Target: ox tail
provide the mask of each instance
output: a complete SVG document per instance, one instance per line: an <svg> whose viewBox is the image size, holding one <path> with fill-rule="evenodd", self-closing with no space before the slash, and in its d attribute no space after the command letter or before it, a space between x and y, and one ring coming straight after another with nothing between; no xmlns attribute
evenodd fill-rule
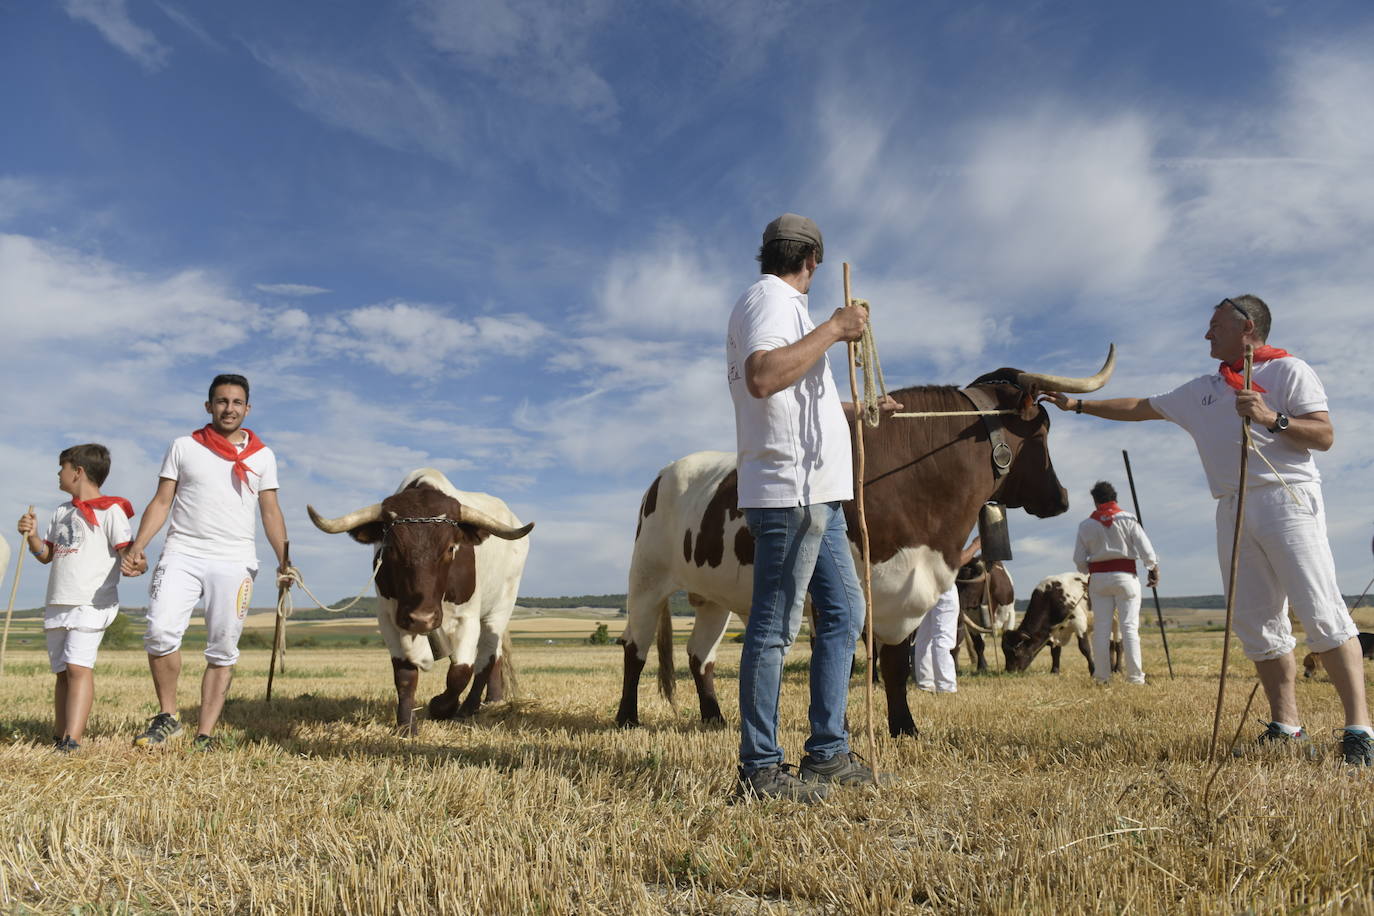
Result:
<svg viewBox="0 0 1374 916"><path fill-rule="evenodd" d="M512 650L513 644L508 629L501 634L502 681L506 700L512 699L518 696L518 676Z"/></svg>
<svg viewBox="0 0 1374 916"><path fill-rule="evenodd" d="M673 654L673 635L671 614L669 608L669 602L666 598L660 602L656 636L656 645L659 664L658 673L658 683L661 694L671 705L675 706L675 695L676 675Z"/></svg>

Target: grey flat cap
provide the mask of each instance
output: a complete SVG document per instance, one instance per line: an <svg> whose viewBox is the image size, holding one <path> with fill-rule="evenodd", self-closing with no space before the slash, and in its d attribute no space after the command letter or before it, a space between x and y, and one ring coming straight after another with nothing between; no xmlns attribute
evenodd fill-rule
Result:
<svg viewBox="0 0 1374 916"><path fill-rule="evenodd" d="M763 233L763 245L776 240L789 240L814 244L817 248L817 261L823 260L823 239L820 230L812 220L806 217L791 213L785 213L768 224Z"/></svg>

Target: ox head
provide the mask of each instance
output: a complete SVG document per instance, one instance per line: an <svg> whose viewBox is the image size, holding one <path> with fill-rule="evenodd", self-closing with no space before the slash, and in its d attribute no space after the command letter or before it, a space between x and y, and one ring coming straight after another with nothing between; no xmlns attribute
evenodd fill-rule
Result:
<svg viewBox="0 0 1374 916"><path fill-rule="evenodd" d="M1021 508L1036 517L1047 518L1062 514L1069 509L1068 493L1055 474L1048 447L1049 416L1043 404L1036 403L1035 398L1039 391L1056 391L1072 393L1088 393L1102 388L1114 372L1115 348L1111 344L1106 360L1097 374L1084 378L1063 377L1003 368L975 379L970 386L984 386L995 395L999 409L1016 411L1001 418L1008 437L1020 440L1011 464L992 498L1009 508Z"/></svg>
<svg viewBox="0 0 1374 916"><path fill-rule="evenodd" d="M1052 578L1037 586L1030 598L1020 626L1003 634L1003 648L1007 672L1018 672L1026 670L1034 658L1047 642L1054 627L1064 622L1086 592L1086 582L1074 582L1073 595L1066 591L1064 578Z"/></svg>
<svg viewBox="0 0 1374 916"><path fill-rule="evenodd" d="M491 536L512 540L527 536L534 523L518 528L506 525L438 490L424 485L413 485L379 502L334 519L323 518L310 506L306 507L314 525L326 533L346 533L360 543L376 545L381 564L376 577L377 595L396 602L396 626L416 635L430 632L442 625L444 600L458 605L470 599L476 586L475 546Z"/></svg>

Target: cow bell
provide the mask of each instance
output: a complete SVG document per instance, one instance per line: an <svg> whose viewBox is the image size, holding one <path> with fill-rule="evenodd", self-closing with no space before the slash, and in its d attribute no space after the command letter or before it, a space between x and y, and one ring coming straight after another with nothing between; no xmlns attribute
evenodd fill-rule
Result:
<svg viewBox="0 0 1374 916"><path fill-rule="evenodd" d="M982 557L987 563L1013 560L1009 531L1005 509L996 502L987 502L981 509L979 519L979 533Z"/></svg>

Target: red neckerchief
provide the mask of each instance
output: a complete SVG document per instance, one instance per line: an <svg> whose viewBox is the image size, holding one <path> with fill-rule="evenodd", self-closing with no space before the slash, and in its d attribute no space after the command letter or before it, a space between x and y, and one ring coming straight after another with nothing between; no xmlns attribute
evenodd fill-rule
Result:
<svg viewBox="0 0 1374 916"><path fill-rule="evenodd" d="M248 477L249 472L256 474L245 462L246 458L265 447L264 443L249 429L243 427L243 431L247 436L247 444L241 451L224 436L214 429L212 424L208 424L190 435L193 439L220 457L232 463L232 474L250 488Z"/></svg>
<svg viewBox="0 0 1374 916"><path fill-rule="evenodd" d="M1097 521L1105 527L1111 528L1114 516L1124 511L1114 500L1106 503L1099 504L1096 509L1089 517Z"/></svg>
<svg viewBox="0 0 1374 916"><path fill-rule="evenodd" d="M71 502L88 524L93 528L98 527L95 510L104 510L116 505L123 509L127 517L132 518L135 514L135 510L129 501L123 497L113 496L103 496L88 500L81 500L73 498Z"/></svg>
<svg viewBox="0 0 1374 916"><path fill-rule="evenodd" d="M1244 378L1242 374L1244 363L1243 359L1230 363L1221 362L1219 372L1222 378L1229 386L1238 391L1244 389ZM1264 345L1254 350L1252 356L1253 363L1260 363L1291 356L1288 352L1280 348ZM1267 390L1252 381L1251 390L1263 393Z"/></svg>

